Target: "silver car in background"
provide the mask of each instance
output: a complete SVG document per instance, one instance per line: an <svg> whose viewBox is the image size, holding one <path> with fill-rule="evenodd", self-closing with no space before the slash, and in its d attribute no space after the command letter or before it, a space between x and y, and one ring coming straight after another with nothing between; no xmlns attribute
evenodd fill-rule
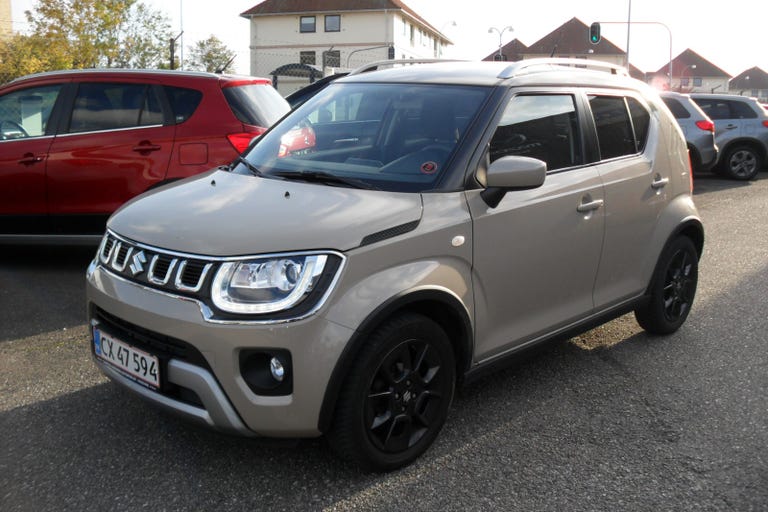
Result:
<svg viewBox="0 0 768 512"><path fill-rule="evenodd" d="M661 98L672 113L683 132L688 146L692 166L695 172L710 171L717 162L719 150L715 142L715 124L690 97L690 95L669 91L660 92Z"/></svg>
<svg viewBox="0 0 768 512"><path fill-rule="evenodd" d="M755 178L764 165L768 156L768 113L755 98L721 94L692 93L690 96L715 123L715 140L721 152L717 170L731 178L739 180L750 180Z"/></svg>

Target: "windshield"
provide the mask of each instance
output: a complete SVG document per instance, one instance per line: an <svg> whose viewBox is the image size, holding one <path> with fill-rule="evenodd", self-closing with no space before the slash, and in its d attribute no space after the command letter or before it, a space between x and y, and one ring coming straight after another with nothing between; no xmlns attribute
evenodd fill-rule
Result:
<svg viewBox="0 0 768 512"><path fill-rule="evenodd" d="M302 105L256 143L246 158L263 176L323 182L327 184L403 192L419 192L434 189L448 166L458 144L489 93L489 89L469 86L353 83L332 85ZM253 173L240 164L234 171L245 174Z"/></svg>

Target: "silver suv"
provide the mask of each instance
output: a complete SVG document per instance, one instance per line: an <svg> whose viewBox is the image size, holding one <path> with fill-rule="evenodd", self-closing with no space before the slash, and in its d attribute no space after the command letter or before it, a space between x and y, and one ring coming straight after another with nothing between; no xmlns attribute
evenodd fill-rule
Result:
<svg viewBox="0 0 768 512"><path fill-rule="evenodd" d="M768 113L755 98L727 95L692 93L691 97L715 123L715 132L716 142L720 150L719 170L730 178L742 180L750 180L755 178L765 162L768 155Z"/></svg>
<svg viewBox="0 0 768 512"><path fill-rule="evenodd" d="M264 134L246 155L230 166L146 194L115 213L87 275L87 303L95 362L108 377L155 404L206 426L245 436L310 437L326 434L337 453L369 470L389 470L410 463L430 446L445 422L456 386L537 344L568 337L630 311L650 334L668 334L682 326L694 301L704 230L691 196L691 174L683 134L655 92L614 66L584 69L584 61L544 60L509 63L431 63L352 74L329 85Z"/></svg>
<svg viewBox="0 0 768 512"><path fill-rule="evenodd" d="M718 148L715 142L715 124L688 95L670 91L664 91L659 94L680 126L687 142L692 165L695 172L708 171L716 164L718 155Z"/></svg>

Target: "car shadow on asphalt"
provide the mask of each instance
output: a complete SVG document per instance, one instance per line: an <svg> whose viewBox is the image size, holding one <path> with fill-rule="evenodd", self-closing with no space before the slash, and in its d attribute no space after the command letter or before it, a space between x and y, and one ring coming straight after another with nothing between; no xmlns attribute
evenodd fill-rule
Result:
<svg viewBox="0 0 768 512"><path fill-rule="evenodd" d="M82 246L72 247L36 246L3 246L0 250L0 310L7 312L0 327L0 342L26 337L85 324L85 272L96 251L96 246Z"/></svg>

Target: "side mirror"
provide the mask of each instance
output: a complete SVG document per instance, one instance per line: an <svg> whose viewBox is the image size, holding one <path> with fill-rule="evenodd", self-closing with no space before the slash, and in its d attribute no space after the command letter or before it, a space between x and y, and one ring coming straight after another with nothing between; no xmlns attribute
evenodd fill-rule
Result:
<svg viewBox="0 0 768 512"><path fill-rule="evenodd" d="M543 161L534 158L519 156L507 156L498 159L491 164L486 173L486 188L480 195L489 207L495 208L503 198L507 191L516 190L524 190L537 188L543 185L548 165Z"/></svg>

